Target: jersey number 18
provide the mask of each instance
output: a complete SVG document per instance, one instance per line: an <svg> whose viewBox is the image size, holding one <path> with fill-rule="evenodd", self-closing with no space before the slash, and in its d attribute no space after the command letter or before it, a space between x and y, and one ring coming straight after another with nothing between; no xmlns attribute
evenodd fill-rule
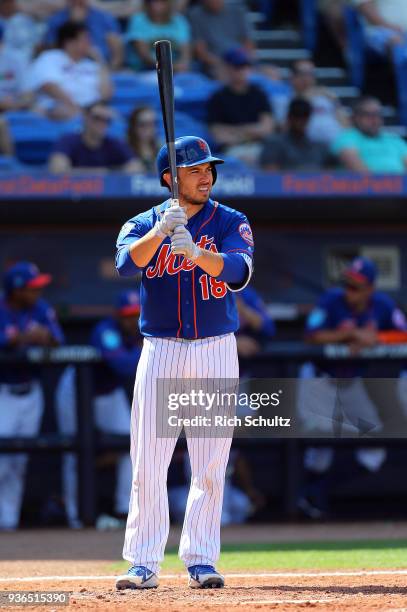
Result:
<svg viewBox="0 0 407 612"><path fill-rule="evenodd" d="M204 300L209 300L211 294L216 299L223 298L226 294L227 288L225 282L216 280L214 277L204 274L199 277L199 282L201 286L202 298Z"/></svg>

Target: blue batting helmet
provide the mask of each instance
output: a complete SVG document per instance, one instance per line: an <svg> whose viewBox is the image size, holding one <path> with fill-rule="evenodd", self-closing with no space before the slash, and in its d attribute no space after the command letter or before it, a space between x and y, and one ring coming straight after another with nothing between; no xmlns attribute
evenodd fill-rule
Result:
<svg viewBox="0 0 407 612"><path fill-rule="evenodd" d="M216 181L217 175L216 168L216 164L225 163L222 159L212 156L208 143L204 139L193 136L185 136L175 139L176 161L176 167L190 167L208 162L212 163L213 185ZM163 179L163 174L169 170L169 162L167 150L167 146L165 144L160 150L157 156L157 167L160 178L160 182L162 186L168 186Z"/></svg>

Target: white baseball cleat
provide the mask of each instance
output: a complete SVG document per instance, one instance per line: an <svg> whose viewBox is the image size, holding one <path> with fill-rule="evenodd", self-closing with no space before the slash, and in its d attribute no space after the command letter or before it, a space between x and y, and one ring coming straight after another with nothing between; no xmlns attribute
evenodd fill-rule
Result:
<svg viewBox="0 0 407 612"><path fill-rule="evenodd" d="M158 585L158 577L145 566L132 566L125 575L119 576L116 581L116 587L118 590L131 589L135 589L156 588Z"/></svg>
<svg viewBox="0 0 407 612"><path fill-rule="evenodd" d="M189 576L189 586L192 588L223 588L225 583L224 578L221 574L220 575L212 565L195 565L188 568Z"/></svg>

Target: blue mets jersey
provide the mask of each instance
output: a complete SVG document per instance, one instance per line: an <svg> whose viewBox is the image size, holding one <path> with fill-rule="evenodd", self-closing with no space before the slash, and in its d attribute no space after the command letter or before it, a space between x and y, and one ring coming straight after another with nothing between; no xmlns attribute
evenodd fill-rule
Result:
<svg viewBox="0 0 407 612"><path fill-rule="evenodd" d="M275 334L275 325L273 320L269 314L265 305L262 299L255 289L247 285L241 292L240 296L244 303L260 315L262 320L262 327L255 332L251 329L248 323L242 315L239 316L240 324L239 329L239 333L248 334L256 337L260 340L270 340Z"/></svg>
<svg viewBox="0 0 407 612"><path fill-rule="evenodd" d="M345 299L345 291L341 288L333 288L324 293L321 297L316 307L312 310L307 319L306 327L308 334L318 330L339 329L347 326L350 324L360 327L371 326L378 330L389 330L393 329L406 330L407 326L406 320L404 315L397 307L393 300L385 294L377 291L373 293L368 307L363 311L359 313L353 311L347 303Z"/></svg>
<svg viewBox="0 0 407 612"><path fill-rule="evenodd" d="M224 281L210 276L195 264L181 256L172 254L170 238L165 239L147 266L143 268L140 292L141 304L140 329L143 336L166 337L176 337L192 339L220 335L236 331L240 325L233 291L240 291L250 281L254 246L251 228L245 215L210 199L206 203L201 210L190 218L186 227L197 245L201 248L224 254L238 254L245 260L247 267L247 275L243 282L237 285L229 285ZM117 244L116 267L122 276L131 276L140 271L131 259L129 253L129 245L146 234L155 225L158 215L161 215L170 204L169 199L162 204L134 217L123 226L118 237Z"/></svg>
<svg viewBox="0 0 407 612"><path fill-rule="evenodd" d="M130 379L133 381L141 351L140 341L136 336L132 337L123 334L117 321L111 318L102 321L96 325L91 334L91 344L100 350L104 359L104 363L100 364L96 367L96 374L94 378L96 394L106 394L123 385Z"/></svg>
<svg viewBox="0 0 407 612"><path fill-rule="evenodd" d="M10 307L6 300L0 298L0 349L6 349L13 348L13 339L17 333L26 332L38 325L46 327L50 332L55 341L59 344L64 343L64 336L61 328L57 320L54 309L44 300L40 299L36 303L32 308L23 310L14 309ZM28 365L23 365L19 366L13 365L2 365L0 368L0 382L7 383L16 383L30 380L33 376L33 367ZM28 346L20 346L22 348L28 348Z"/></svg>

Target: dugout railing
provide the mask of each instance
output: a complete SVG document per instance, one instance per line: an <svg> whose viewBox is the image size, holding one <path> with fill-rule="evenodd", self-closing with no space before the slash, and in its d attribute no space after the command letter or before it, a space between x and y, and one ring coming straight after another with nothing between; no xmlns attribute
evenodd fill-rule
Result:
<svg viewBox="0 0 407 612"><path fill-rule="evenodd" d="M76 345L48 349L32 348L23 353L13 354L0 351L0 364L14 365L27 363L47 368L72 364L77 370L77 397L77 434L71 436L58 433L41 433L34 438L18 437L9 438L0 436L0 453L56 453L75 452L78 457L78 492L80 517L85 526L94 526L96 515L95 459L98 453L105 451L124 451L129 449L129 436L101 434L95 431L92 411L93 385L93 365L102 361L98 350L90 346ZM276 376L283 378L296 378L299 363L310 360L332 364L356 362L363 363L391 364L399 368L407 362L407 344L380 345L363 351L356 357L352 356L346 346L339 345L311 346L301 342L286 341L273 343L255 357L248 360L240 359L242 369L249 367L259 375L267 376L272 368ZM302 451L305 446L326 446L327 441L325 437L309 438L300 438L273 439L281 446L284 474L283 508L286 518L294 520L298 517L297 501L302 467ZM378 446L377 438L362 437L329 439L329 444L335 446ZM237 438L234 443L240 447L255 445L268 445L271 441L266 438L251 439ZM392 437L380 440L381 445L405 446L405 438Z"/></svg>

